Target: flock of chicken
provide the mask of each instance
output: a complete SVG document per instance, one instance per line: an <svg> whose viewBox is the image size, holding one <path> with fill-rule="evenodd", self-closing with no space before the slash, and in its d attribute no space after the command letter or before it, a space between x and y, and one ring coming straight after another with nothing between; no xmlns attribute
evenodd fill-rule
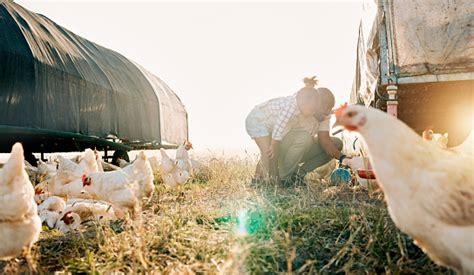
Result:
<svg viewBox="0 0 474 275"><path fill-rule="evenodd" d="M431 133L427 133L424 140L400 120L376 109L355 105L341 108L336 113L336 123L351 131L357 131L363 139L378 184L384 193L390 215L397 226L406 233L437 263L451 267L461 274L474 274L474 155L453 150L447 150L426 141ZM134 161L120 169L104 162L91 150L87 150L80 159L70 160L59 156L57 165L41 163L37 170L30 166L25 167L22 145L17 143L13 147L9 160L0 171L0 260L15 257L38 240L42 222L65 232L77 229L85 219L100 222L129 217L133 218L139 213L142 201L151 197L154 191L152 166L157 166L156 159L150 162L142 151ZM171 187L181 186L192 174L193 164L184 145L176 151L176 159L172 159L162 150L161 171L164 183ZM35 181L39 175L42 181L33 188L30 177Z"/></svg>
<svg viewBox="0 0 474 275"><path fill-rule="evenodd" d="M20 255L24 249L28 250L38 239L42 223L51 228L56 228L63 232L78 230L85 221L93 221L101 223L128 217L134 220L139 214L143 202L150 199L154 192L154 173L157 169L161 169L164 182L167 186L172 188L182 185L189 179L193 172L192 164L187 151L189 147L182 145L178 148L176 158L172 159L161 149L162 161L160 165L155 157L148 159L143 151L139 152L135 160L130 163L121 163L122 168L104 162L97 152L86 148L85 153L71 160L60 156L54 161L47 163L40 161L37 169L24 160L22 144L18 143L13 146L9 159L0 171L0 246L0 261Z"/></svg>

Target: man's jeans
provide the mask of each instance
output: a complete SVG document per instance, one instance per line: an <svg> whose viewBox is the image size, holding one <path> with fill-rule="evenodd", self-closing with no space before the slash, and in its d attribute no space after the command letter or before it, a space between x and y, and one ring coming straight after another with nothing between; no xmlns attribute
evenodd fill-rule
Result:
<svg viewBox="0 0 474 275"><path fill-rule="evenodd" d="M281 179L284 180L296 173L303 175L312 171L330 161L333 158L327 154L320 145L317 138L315 140L308 131L301 130L294 130L287 133L279 145L279 174ZM341 139L332 136L331 139L335 145L341 151L343 146Z"/></svg>

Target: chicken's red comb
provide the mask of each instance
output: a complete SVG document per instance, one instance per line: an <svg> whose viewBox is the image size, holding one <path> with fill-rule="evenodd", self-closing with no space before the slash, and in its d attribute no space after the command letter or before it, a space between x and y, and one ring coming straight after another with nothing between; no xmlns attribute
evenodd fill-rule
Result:
<svg viewBox="0 0 474 275"><path fill-rule="evenodd" d="M91 179L87 176L85 175L87 174L83 174L82 177L82 183L83 187L87 185L88 187L91 183Z"/></svg>
<svg viewBox="0 0 474 275"><path fill-rule="evenodd" d="M193 146L191 142L187 141L184 142L185 148L187 150L193 149Z"/></svg>
<svg viewBox="0 0 474 275"><path fill-rule="evenodd" d="M348 107L348 103L346 101L345 103L335 110L334 112L336 119L340 117L343 111Z"/></svg>

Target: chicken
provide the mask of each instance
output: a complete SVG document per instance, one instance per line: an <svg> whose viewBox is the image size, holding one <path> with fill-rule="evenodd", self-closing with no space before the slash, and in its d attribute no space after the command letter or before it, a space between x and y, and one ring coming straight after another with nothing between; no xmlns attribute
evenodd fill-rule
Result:
<svg viewBox="0 0 474 275"><path fill-rule="evenodd" d="M118 207L121 211L130 213L133 216L138 213L139 205L140 188L137 182L132 181L131 177L122 170L107 172L98 172L89 174L82 179L83 191L84 192L89 195L91 199L96 199L108 202Z"/></svg>
<svg viewBox="0 0 474 275"><path fill-rule="evenodd" d="M59 163L58 166L58 170L56 174L56 180L64 184L73 180L80 177L81 174L82 176L82 171L80 171L79 164L74 162L59 155L58 158ZM78 171L77 175L76 171Z"/></svg>
<svg viewBox="0 0 474 275"><path fill-rule="evenodd" d="M153 184L154 177L152 168L144 152L145 151L140 151L137 156L137 157L133 163L123 168L123 172L127 173L132 181L137 182L140 190L139 198L151 198L153 194L154 190L154 182Z"/></svg>
<svg viewBox="0 0 474 275"><path fill-rule="evenodd" d="M454 153L426 143L413 131L401 121L379 110L358 105L339 109L336 113L336 124L343 125L346 129L359 132L363 138L367 147L370 160L379 184L385 196L390 215L398 228L412 237L417 245L432 259L439 264L448 266L463 274L474 274L474 160L472 156Z"/></svg>
<svg viewBox="0 0 474 275"><path fill-rule="evenodd" d="M76 156L70 159L72 161L77 164L81 163L80 162L83 158L83 156L81 155L76 155Z"/></svg>
<svg viewBox="0 0 474 275"><path fill-rule="evenodd" d="M61 212L57 212L48 210L44 210L39 216L42 224L46 223L45 224L49 227L48 228L52 229L56 227L57 222L61 216Z"/></svg>
<svg viewBox="0 0 474 275"><path fill-rule="evenodd" d="M98 172L104 172L104 169L102 165L102 160L99 153L96 149L94 149L94 153L98 169Z"/></svg>
<svg viewBox="0 0 474 275"><path fill-rule="evenodd" d="M174 173L173 172L173 177L177 185L182 185L186 183L190 176L188 172L186 171L178 171Z"/></svg>
<svg viewBox="0 0 474 275"><path fill-rule="evenodd" d="M82 179L85 174L98 172L99 168L97 163L96 156L92 150L86 148L84 156L78 164L61 156L58 156L58 170L55 176L45 182L39 184L46 186L42 189L45 189L53 195L58 196L72 198L87 198L87 195L83 192Z"/></svg>
<svg viewBox="0 0 474 275"><path fill-rule="evenodd" d="M121 168L112 164L106 162L102 160L101 161L101 165L103 168L104 172L110 171L114 171L122 169Z"/></svg>
<svg viewBox="0 0 474 275"><path fill-rule="evenodd" d="M183 143L185 150L190 151L188 150L193 149L193 146L191 142L187 140L188 141L186 141Z"/></svg>
<svg viewBox="0 0 474 275"><path fill-rule="evenodd" d="M38 168L33 166L27 161L26 160L24 161L25 165L25 170L27 173L32 183L36 183L38 174Z"/></svg>
<svg viewBox="0 0 474 275"><path fill-rule="evenodd" d="M20 255L25 247L28 251L31 247L38 239L41 229L41 222L37 212L37 206L34 200L34 190L32 185L25 170L23 148L20 143L16 143L13 148L9 159L0 171L0 260L6 260Z"/></svg>
<svg viewBox="0 0 474 275"><path fill-rule="evenodd" d="M58 212L63 211L66 206L66 202L62 198L55 196L51 196L38 206L38 213L42 213L41 212L46 210Z"/></svg>
<svg viewBox="0 0 474 275"><path fill-rule="evenodd" d="M37 188L38 186L39 185L35 186L35 192L34 199L37 205L41 204L42 203L48 198L53 195L48 191L48 189ZM46 183L48 182L44 182L42 183Z"/></svg>
<svg viewBox="0 0 474 275"><path fill-rule="evenodd" d="M96 156L91 149L86 149L84 156L78 164L72 161L61 156L58 156L59 164L57 173L54 181L58 184L65 184L74 180L79 179L85 174L92 173L100 171L97 164Z"/></svg>
<svg viewBox="0 0 474 275"><path fill-rule="evenodd" d="M55 176L57 171L56 166L55 164L51 163L46 163L40 160L38 162L37 172L38 170L37 179L39 182L50 179L51 178Z"/></svg>
<svg viewBox="0 0 474 275"><path fill-rule="evenodd" d="M97 162L96 160L96 156L92 150L90 149L86 149L84 155L84 157L79 163L80 170L84 173L87 173L98 172Z"/></svg>
<svg viewBox="0 0 474 275"><path fill-rule="evenodd" d="M424 140L438 146L443 149L447 149L448 141L448 133L443 134L435 133L434 133L432 129L428 128L423 131L422 136L423 140Z"/></svg>
<svg viewBox="0 0 474 275"><path fill-rule="evenodd" d="M58 219L59 219L61 212L65 209L66 205L66 203L62 198L55 196L51 196L38 206L38 212L41 222L46 224L49 228L54 228Z"/></svg>
<svg viewBox="0 0 474 275"><path fill-rule="evenodd" d="M40 185L45 185L46 187L47 193L38 189L39 188L35 189L40 196L46 194L51 195L58 196L66 198L87 198L90 196L84 191L83 186L83 178L85 177L85 173L81 178L75 179L69 182L65 183L61 180L58 180L56 177L47 181L40 183ZM35 201L41 198L35 197ZM45 195L46 199L49 196Z"/></svg>
<svg viewBox="0 0 474 275"><path fill-rule="evenodd" d="M56 228L58 228L61 232L65 233L74 231L78 229L80 229L79 228L81 224L81 220L80 216L76 213L72 212L65 212L59 219L56 224Z"/></svg>
<svg viewBox="0 0 474 275"><path fill-rule="evenodd" d="M180 171L185 171L190 175L194 174L193 173L192 168L192 164L187 151L184 145L181 145L176 149L175 165L179 172Z"/></svg>
<svg viewBox="0 0 474 275"><path fill-rule="evenodd" d="M158 173L160 170L160 165L158 160L157 157L153 156L153 157L148 158L148 160L150 164L153 171L153 173Z"/></svg>
<svg viewBox="0 0 474 275"><path fill-rule="evenodd" d="M174 174L169 173L167 174L162 174L162 178L165 185L170 188L174 188L178 186L178 184L175 179L173 175Z"/></svg>
<svg viewBox="0 0 474 275"><path fill-rule="evenodd" d="M77 213L82 221L90 220L91 219L98 222L101 221L105 221L116 220L124 217L123 212L109 203L102 201L82 199L73 199L68 201L66 208L64 209L64 213L71 212Z"/></svg>
<svg viewBox="0 0 474 275"><path fill-rule="evenodd" d="M171 173L174 169L174 163L172 159L167 155L166 151L162 148L160 149L161 157L161 166L162 174L166 174Z"/></svg>

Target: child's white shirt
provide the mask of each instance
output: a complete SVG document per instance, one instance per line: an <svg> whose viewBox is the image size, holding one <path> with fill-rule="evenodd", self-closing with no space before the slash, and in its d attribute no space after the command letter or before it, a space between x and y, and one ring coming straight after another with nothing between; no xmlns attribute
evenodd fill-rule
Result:
<svg viewBox="0 0 474 275"><path fill-rule="evenodd" d="M288 125L290 121L296 119L300 112L297 103L296 94L290 96L275 98L258 105L254 108L257 108L265 114L265 116L269 118L276 117L276 121L272 133L272 140L282 140L283 136L288 132Z"/></svg>

